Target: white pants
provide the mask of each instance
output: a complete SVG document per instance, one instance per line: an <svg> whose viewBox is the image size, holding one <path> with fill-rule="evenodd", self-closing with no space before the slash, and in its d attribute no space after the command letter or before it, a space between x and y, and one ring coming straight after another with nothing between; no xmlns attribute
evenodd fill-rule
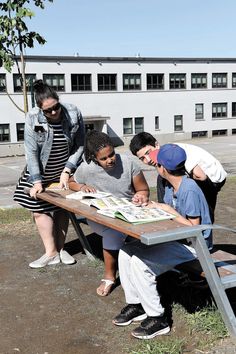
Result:
<svg viewBox="0 0 236 354"><path fill-rule="evenodd" d="M131 304L136 304L141 303L145 311L148 316L160 316L165 312L160 302L160 297L157 290L156 283L156 277L161 274L171 269L178 264L195 259L196 255L195 250L189 246L183 245L177 242L172 242L151 246L145 246L139 242L136 242L125 245L119 253L119 271L121 283L125 293L126 303Z"/></svg>

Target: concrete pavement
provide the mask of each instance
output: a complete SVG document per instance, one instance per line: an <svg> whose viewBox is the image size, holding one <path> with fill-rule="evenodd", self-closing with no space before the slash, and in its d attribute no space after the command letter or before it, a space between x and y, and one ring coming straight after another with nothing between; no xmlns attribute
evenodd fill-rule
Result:
<svg viewBox="0 0 236 354"><path fill-rule="evenodd" d="M18 204L11 199L18 179L25 165L25 156L15 156L13 157L8 157L0 158L0 208L18 207ZM209 139L197 139L189 141L184 141L185 143L189 143L200 146L210 152L218 159L219 159L229 175L236 175L236 136L230 136L228 137L216 137ZM149 185L152 187L156 185L156 171L153 167L144 165L136 158L132 155L128 149L124 147L117 147L116 151L128 154L133 159L142 166L146 178Z"/></svg>

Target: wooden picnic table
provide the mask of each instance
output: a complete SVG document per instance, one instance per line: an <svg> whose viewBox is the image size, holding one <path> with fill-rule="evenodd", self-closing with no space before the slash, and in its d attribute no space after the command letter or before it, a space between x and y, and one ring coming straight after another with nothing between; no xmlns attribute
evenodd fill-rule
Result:
<svg viewBox="0 0 236 354"><path fill-rule="evenodd" d="M38 195L39 198L55 205L67 211L80 241L85 252L90 258L94 258L92 250L77 220L77 215L119 231L123 233L141 240L144 244L149 245L173 241L177 241L186 239L190 240L197 253L198 259L202 268L218 308L227 327L231 335L236 336L236 318L233 310L225 290L236 286L236 271L233 270L223 278L220 277L202 234L202 230L209 229L227 230L236 233L236 230L218 225L183 226L174 220L166 220L144 224L134 225L119 219L114 219L97 213L96 209L79 202L79 201L66 198L66 195L72 191L55 191L49 190Z"/></svg>

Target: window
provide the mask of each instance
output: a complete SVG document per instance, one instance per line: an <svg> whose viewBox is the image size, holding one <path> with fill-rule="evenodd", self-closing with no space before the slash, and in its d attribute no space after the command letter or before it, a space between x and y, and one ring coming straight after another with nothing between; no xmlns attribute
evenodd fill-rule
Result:
<svg viewBox="0 0 236 354"><path fill-rule="evenodd" d="M174 131L183 131L183 116L181 115L175 115L174 118Z"/></svg>
<svg viewBox="0 0 236 354"><path fill-rule="evenodd" d="M4 74L0 74L0 92L5 92L6 90L6 75Z"/></svg>
<svg viewBox="0 0 236 354"><path fill-rule="evenodd" d="M147 90L164 89L164 74L147 74Z"/></svg>
<svg viewBox="0 0 236 354"><path fill-rule="evenodd" d="M186 87L186 74L170 74L169 77L169 85L170 89L185 89Z"/></svg>
<svg viewBox="0 0 236 354"><path fill-rule="evenodd" d="M200 120L204 119L204 105L202 104L195 104L195 120Z"/></svg>
<svg viewBox="0 0 236 354"><path fill-rule="evenodd" d="M56 91L65 91L65 83L64 74L43 74L43 81L44 81Z"/></svg>
<svg viewBox="0 0 236 354"><path fill-rule="evenodd" d="M213 130L212 132L212 136L218 136L227 135L227 130L225 129L221 129L223 130Z"/></svg>
<svg viewBox="0 0 236 354"><path fill-rule="evenodd" d="M20 74L13 74L13 78L14 92L22 92L22 88L23 86L21 76ZM26 83L27 89L28 92L32 90L33 91L32 85L33 83L36 79L36 74L27 74L25 75L26 79Z"/></svg>
<svg viewBox="0 0 236 354"><path fill-rule="evenodd" d="M123 134L125 135L129 134L133 134L132 119L133 118L123 118Z"/></svg>
<svg viewBox="0 0 236 354"><path fill-rule="evenodd" d="M123 133L124 135L133 134L133 132L136 134L144 131L144 118L142 117L136 117L132 118L123 118Z"/></svg>
<svg viewBox="0 0 236 354"><path fill-rule="evenodd" d="M9 142L10 140L10 133L9 124L0 124L0 142Z"/></svg>
<svg viewBox="0 0 236 354"><path fill-rule="evenodd" d="M232 117L236 117L236 102L232 102Z"/></svg>
<svg viewBox="0 0 236 354"><path fill-rule="evenodd" d="M141 75L139 74L123 74L123 90L141 90Z"/></svg>
<svg viewBox="0 0 236 354"><path fill-rule="evenodd" d="M213 103L212 106L212 118L216 118L227 117L227 103Z"/></svg>
<svg viewBox="0 0 236 354"><path fill-rule="evenodd" d="M159 130L159 116L155 116L155 130Z"/></svg>
<svg viewBox="0 0 236 354"><path fill-rule="evenodd" d="M98 91L113 91L117 89L116 84L116 74L98 74Z"/></svg>
<svg viewBox="0 0 236 354"><path fill-rule="evenodd" d="M207 74L205 73L195 73L191 74L191 88L194 89L200 89L207 88Z"/></svg>
<svg viewBox="0 0 236 354"><path fill-rule="evenodd" d="M192 132L192 138L196 138L207 137L207 131L196 131Z"/></svg>
<svg viewBox="0 0 236 354"><path fill-rule="evenodd" d="M91 74L71 74L71 90L74 91L90 91L92 90L91 81Z"/></svg>
<svg viewBox="0 0 236 354"><path fill-rule="evenodd" d="M94 130L94 124L92 123L89 123L85 124L85 133L90 132L88 131Z"/></svg>
<svg viewBox="0 0 236 354"><path fill-rule="evenodd" d="M212 76L212 88L223 88L227 87L227 73L213 73Z"/></svg>
<svg viewBox="0 0 236 354"><path fill-rule="evenodd" d="M236 73L232 73L232 86L233 88L236 87Z"/></svg>
<svg viewBox="0 0 236 354"><path fill-rule="evenodd" d="M17 141L23 141L24 139L24 123L18 123L16 124L17 132Z"/></svg>
<svg viewBox="0 0 236 354"><path fill-rule="evenodd" d="M144 131L144 118L142 117L136 117L134 118L135 128L135 134L137 134Z"/></svg>

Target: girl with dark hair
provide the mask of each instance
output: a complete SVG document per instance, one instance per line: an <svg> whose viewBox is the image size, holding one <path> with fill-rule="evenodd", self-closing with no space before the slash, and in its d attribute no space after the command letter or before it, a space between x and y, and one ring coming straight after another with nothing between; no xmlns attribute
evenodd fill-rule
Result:
<svg viewBox="0 0 236 354"><path fill-rule="evenodd" d="M74 176L69 179L69 188L76 191L93 192L97 190L111 193L114 197L125 197L131 200L138 205L147 204L149 196L149 188L142 172L138 166L126 155L120 154L116 154L111 140L107 134L95 131L91 131L86 136L84 153L86 161L82 162L75 172ZM126 238L125 234L88 220L88 223L95 233L99 234L103 239L103 252L105 269L103 278L100 285L97 289L97 294L101 296L107 296L111 291L116 279L117 263L118 252L124 243Z"/></svg>
<svg viewBox="0 0 236 354"><path fill-rule="evenodd" d="M61 261L66 264L71 264L75 262L74 258L69 255L63 248L68 225L68 217L64 211L44 201L37 199L37 195L43 191L46 186L54 182L59 182L59 188L68 188L68 182L70 174L77 166L81 159L83 153L84 135L84 128L82 116L80 110L75 106L71 104L60 104L58 96L54 89L47 85L41 80L34 82L35 98L37 106L28 113L26 117L24 137L25 143L26 168L18 182L14 195L14 200L24 207L32 212L37 227L45 248L45 254L35 261L28 264L32 268L39 268L49 265L57 264Z"/></svg>

